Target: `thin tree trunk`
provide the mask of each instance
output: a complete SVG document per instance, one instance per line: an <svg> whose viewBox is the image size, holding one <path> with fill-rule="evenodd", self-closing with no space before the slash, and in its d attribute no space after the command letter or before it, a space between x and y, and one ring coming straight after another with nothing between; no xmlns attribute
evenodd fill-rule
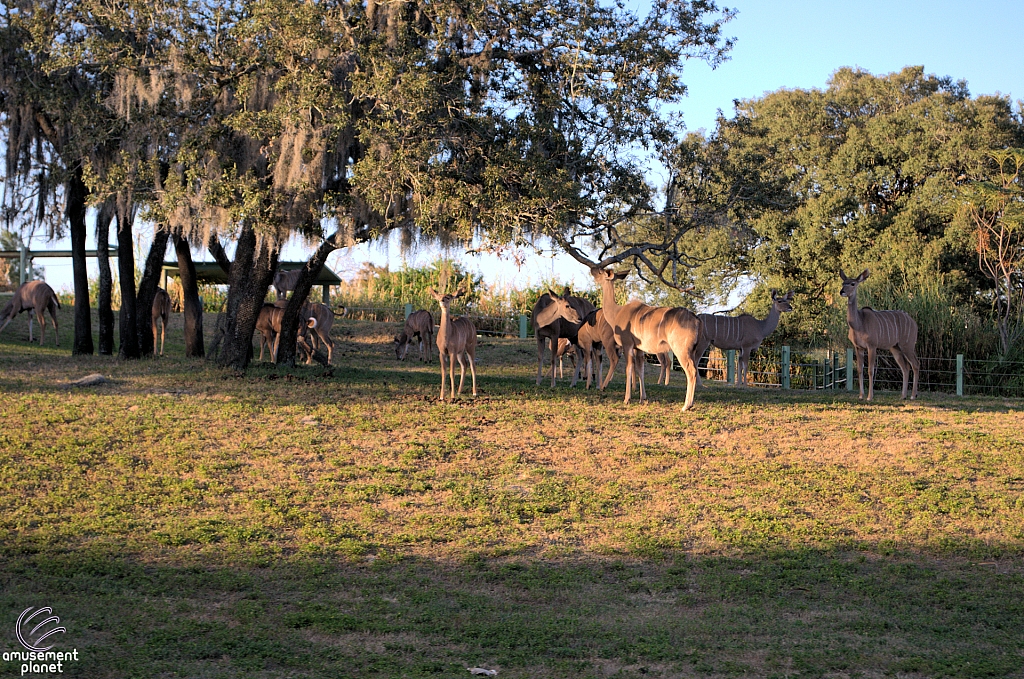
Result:
<svg viewBox="0 0 1024 679"><path fill-rule="evenodd" d="M119 318L120 341L119 357L125 359L136 359L141 357L137 320L137 308L132 230L135 210L130 198L122 195L118 197L116 207L118 234L118 265L121 300Z"/></svg>
<svg viewBox="0 0 1024 679"><path fill-rule="evenodd" d="M228 257L216 234L211 232L208 243L208 250L224 273L230 276L231 261Z"/></svg>
<svg viewBox="0 0 1024 679"><path fill-rule="evenodd" d="M272 281L278 258L278 251L266 244L257 247L257 238L251 226L244 225L237 244L235 259L231 267L224 346L217 361L220 365L244 371L252 357L252 339L260 309Z"/></svg>
<svg viewBox="0 0 1024 679"><path fill-rule="evenodd" d="M183 293L184 337L185 343L185 356L190 357L201 357L205 356L203 330L203 303L199 296L197 279L195 267L188 241L175 233L173 239L178 262L179 278Z"/></svg>
<svg viewBox="0 0 1024 679"><path fill-rule="evenodd" d="M278 365L295 366L296 346L298 331L299 313L309 294L315 281L319 276L328 256L337 248L337 233L324 241L310 259L302 271L283 314L281 325L281 330L277 360Z"/></svg>
<svg viewBox="0 0 1024 679"><path fill-rule="evenodd" d="M101 205L96 218L96 236L97 258L99 269L98 315L99 327L99 334L98 351L100 355L112 355L114 350L114 317L111 306L112 300L112 277L109 258L109 227L114 215L113 205L111 201L106 201Z"/></svg>
<svg viewBox="0 0 1024 679"><path fill-rule="evenodd" d="M86 261L86 198L88 190L82 179L82 170L78 167L67 184L66 216L69 220L72 250L73 277L75 297L74 306L74 338L72 348L72 355L90 355L94 353L94 347L91 326L91 318L88 275Z"/></svg>
<svg viewBox="0 0 1024 679"><path fill-rule="evenodd" d="M152 307L159 281L167 244L170 234L165 228L157 225L139 285L137 296L139 346L141 355L146 356L153 356L155 349L155 340L152 323Z"/></svg>

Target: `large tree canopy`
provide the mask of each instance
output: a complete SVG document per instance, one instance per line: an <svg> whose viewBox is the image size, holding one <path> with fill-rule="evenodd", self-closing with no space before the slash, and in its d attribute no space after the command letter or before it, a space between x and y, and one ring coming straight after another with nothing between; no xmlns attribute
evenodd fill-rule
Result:
<svg viewBox="0 0 1024 679"><path fill-rule="evenodd" d="M791 322L803 322L808 332L818 331L836 292L836 271L873 269L872 285L920 291L939 281L955 303L984 305L992 284L979 269L974 232L955 218L963 190L992 173L991 151L1021 146L1024 135L1021 113L1005 97L971 97L965 83L925 74L922 67L909 67L897 73L877 77L861 70L841 69L834 74L824 90L781 90L757 99L738 102L733 118L720 118L716 130L706 138L691 134L666 160L673 173L670 189L675 221L688 232L681 241L692 258L686 277L708 301L718 301L735 288L755 282L758 290L795 288L804 294ZM632 224L643 239L645 229L664 228L660 222Z"/></svg>
<svg viewBox="0 0 1024 679"><path fill-rule="evenodd" d="M93 204L117 199L124 208L141 204L143 216L198 243L231 238L253 252L241 256L257 268L232 283L242 309L253 306L282 241L296 232L321 245L311 261L311 271L332 249L400 228L407 237L532 242L541 235L572 243L579 226L650 208L651 196L638 155L643 148L671 140L670 118L662 106L683 96L682 67L690 57L718 63L732 46L719 32L732 13L706 1L657 0L643 17L619 3L573 0L549 3L502 0L453 0L437 2L210 0L76 0L45 7L6 7L6 28L22 27L17 48L44 73L74 71L92 86L88 100L101 103L118 124L104 141L102 161L86 158ZM242 366L247 359L233 354L226 362Z"/></svg>

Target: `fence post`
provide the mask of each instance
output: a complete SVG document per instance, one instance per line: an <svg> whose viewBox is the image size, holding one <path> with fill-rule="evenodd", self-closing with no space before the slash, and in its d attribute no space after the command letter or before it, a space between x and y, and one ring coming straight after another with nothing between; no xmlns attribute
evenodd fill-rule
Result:
<svg viewBox="0 0 1024 679"><path fill-rule="evenodd" d="M405 319L407 320L413 311L413 305L410 303L406 303L404 306Z"/></svg>
<svg viewBox="0 0 1024 679"><path fill-rule="evenodd" d="M27 250L26 246L23 242L20 251L20 285L24 285L26 281L26 272Z"/></svg>
<svg viewBox="0 0 1024 679"><path fill-rule="evenodd" d="M854 370L854 351L851 347L846 350L846 390L853 392Z"/></svg>
<svg viewBox="0 0 1024 679"><path fill-rule="evenodd" d="M963 354L957 354L956 359L956 396L963 396L963 362L964 364Z"/></svg>
<svg viewBox="0 0 1024 679"><path fill-rule="evenodd" d="M519 337L523 339L527 338L528 322L527 316L524 314L520 314L519 319Z"/></svg>
<svg viewBox="0 0 1024 679"><path fill-rule="evenodd" d="M837 387L839 369L839 360L838 353L832 350L832 388L834 391Z"/></svg>
<svg viewBox="0 0 1024 679"><path fill-rule="evenodd" d="M781 351L781 368L780 381L782 389L790 389L791 385L790 346L783 345Z"/></svg>
<svg viewBox="0 0 1024 679"><path fill-rule="evenodd" d="M735 380L735 350L726 350L726 357L727 366L726 377L726 382L729 384L733 384Z"/></svg>

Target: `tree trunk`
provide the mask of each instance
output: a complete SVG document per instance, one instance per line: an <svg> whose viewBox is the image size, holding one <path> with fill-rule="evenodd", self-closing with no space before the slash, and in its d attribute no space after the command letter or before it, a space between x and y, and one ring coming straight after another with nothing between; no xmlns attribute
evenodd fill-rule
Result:
<svg viewBox="0 0 1024 679"><path fill-rule="evenodd" d="M155 340L152 324L152 307L158 285L169 236L169 232L158 224L154 232L154 238L146 260L145 267L139 285L137 296L139 346L141 355L146 356L153 356L155 349Z"/></svg>
<svg viewBox="0 0 1024 679"><path fill-rule="evenodd" d="M283 314L277 361L278 365L295 366L296 344L298 332L299 313L311 290L313 284L319 276L328 256L338 248L336 234L324 241L306 264L298 280Z"/></svg>
<svg viewBox="0 0 1024 679"><path fill-rule="evenodd" d="M99 269L98 315L99 327L99 334L98 351L100 355L112 355L114 350L114 318L111 305L112 301L112 277L109 259L109 227L114 215L113 203L107 201L101 205L96 218L96 236L97 258Z"/></svg>
<svg viewBox="0 0 1024 679"><path fill-rule="evenodd" d="M195 266L191 255L190 246L187 240L176 234L173 238L178 263L179 279L183 293L183 305L185 352L186 357L201 357L205 356L203 330L203 304L199 296Z"/></svg>
<svg viewBox="0 0 1024 679"><path fill-rule="evenodd" d="M252 338L263 302L272 281L278 258L278 250L266 244L257 247L257 238L251 226L245 224L237 242L235 259L231 267L224 346L217 361L220 365L244 371L252 357Z"/></svg>
<svg viewBox="0 0 1024 679"><path fill-rule="evenodd" d="M224 273L230 276L230 272L231 262L215 233L211 233L208 242L208 249L218 265L222 269Z"/></svg>
<svg viewBox="0 0 1024 679"><path fill-rule="evenodd" d="M118 267L121 298L119 321L120 338L119 357L125 359L136 359L141 357L137 320L138 316L137 309L132 231L135 210L130 198L122 195L117 198L116 211L118 234Z"/></svg>
<svg viewBox="0 0 1024 679"><path fill-rule="evenodd" d="M90 355L94 353L94 348L91 327L91 317L86 252L86 206L85 202L88 190L82 179L82 169L78 167L68 182L66 188L66 215L69 220L72 250L73 278L75 296L74 305L74 338L72 348L72 355Z"/></svg>

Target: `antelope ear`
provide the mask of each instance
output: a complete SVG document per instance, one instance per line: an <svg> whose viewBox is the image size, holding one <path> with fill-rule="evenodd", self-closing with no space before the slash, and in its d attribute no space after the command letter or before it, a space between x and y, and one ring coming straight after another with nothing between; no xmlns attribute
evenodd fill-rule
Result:
<svg viewBox="0 0 1024 679"><path fill-rule="evenodd" d="M788 300L786 301L791 301L794 297L794 291L790 291L785 295L784 299Z"/></svg>
<svg viewBox="0 0 1024 679"><path fill-rule="evenodd" d="M858 280L862 281L866 280L869 276L869 271L870 270L866 269L858 276Z"/></svg>
<svg viewBox="0 0 1024 679"><path fill-rule="evenodd" d="M772 289L771 288L770 293L771 298L773 301L777 299L778 295L778 291L776 289Z"/></svg>
<svg viewBox="0 0 1024 679"><path fill-rule="evenodd" d="M844 282L849 279L849 278L844 272L840 267L839 272L839 274L841 278Z"/></svg>

